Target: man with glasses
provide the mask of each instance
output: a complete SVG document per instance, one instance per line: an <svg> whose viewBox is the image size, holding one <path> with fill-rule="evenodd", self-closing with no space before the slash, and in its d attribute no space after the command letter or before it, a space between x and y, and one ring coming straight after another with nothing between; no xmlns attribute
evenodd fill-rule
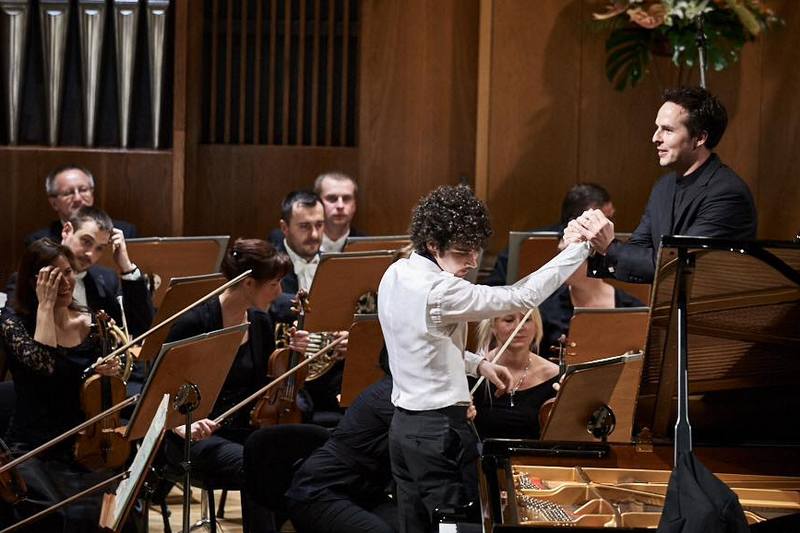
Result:
<svg viewBox="0 0 800 533"><path fill-rule="evenodd" d="M41 229L27 236L24 241L26 246L38 239L46 237L56 242L60 242L64 223L68 221L81 207L94 205L94 192L95 184L93 176L86 168L73 164L69 164L55 168L46 178L45 183L49 203L58 216L58 220L52 222L49 227ZM122 220L113 220L114 228L120 230L126 239L137 237L137 231L135 226Z"/></svg>

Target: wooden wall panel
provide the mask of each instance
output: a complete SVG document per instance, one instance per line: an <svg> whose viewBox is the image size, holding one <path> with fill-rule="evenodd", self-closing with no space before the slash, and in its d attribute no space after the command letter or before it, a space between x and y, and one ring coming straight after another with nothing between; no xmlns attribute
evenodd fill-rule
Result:
<svg viewBox="0 0 800 533"><path fill-rule="evenodd" d="M96 179L95 204L108 212L112 217L126 220L136 225L140 235L169 235L173 233L171 214L171 189L172 152L150 151L94 150L81 149L29 147L4 148L0 149L0 166L3 170L4 193L0 195L0 210L8 223L0 226L0 242L3 252L0 256L0 283L4 283L9 273L14 270L23 248L22 241L25 235L49 224L55 214L48 204L44 189L44 177L55 167L69 163L81 164L91 170Z"/></svg>
<svg viewBox="0 0 800 533"><path fill-rule="evenodd" d="M583 23L582 50L580 137L578 154L579 168L575 181L600 183L608 190L616 207L615 228L620 231L631 231L637 226L653 185L663 171L659 166L652 140L655 116L661 103L661 91L653 75L634 89L621 92L615 90L605 77L605 37ZM656 66L664 77L670 71L668 61L659 59ZM589 6L584 6L581 17L587 21L592 12ZM562 198L568 188L563 186L558 192Z"/></svg>
<svg viewBox="0 0 800 533"><path fill-rule="evenodd" d="M800 86L800 3L787 0L776 11L787 20L786 27L766 36L763 42L763 63L761 114L758 142L760 151L759 166L759 235L770 238L789 239L800 232L800 104L798 97ZM754 123L749 128L757 128Z"/></svg>
<svg viewBox="0 0 800 533"><path fill-rule="evenodd" d="M477 0L363 0L362 5L361 26L359 158L358 177L362 192L360 227L372 234L402 233L407 230L410 211L420 196L441 184L457 184L461 176L472 182L475 162L475 133L477 85L478 7Z"/></svg>
<svg viewBox="0 0 800 533"><path fill-rule="evenodd" d="M658 166L651 138L663 87L677 84L677 71L667 58L657 58L652 68L655 72L636 88L616 92L604 76L604 35L591 26L591 14L597 4L582 0L549 0L537 2L535 10L524 0L482 0L492 6L488 154L487 200L493 215L497 236L491 243L492 252L504 246L508 230L531 228L557 220L561 197L576 181L595 181L608 187L617 208L616 225L623 232L636 227L654 182L665 171ZM717 153L749 183L759 209L759 238L790 238L800 227L800 180L795 172L800 109L795 99L800 86L797 66L800 29L800 6L795 2L777 0L768 3L787 22L744 47L740 62L723 72L709 72L709 88L721 97L729 112L729 126ZM698 84L696 72L689 82Z"/></svg>
<svg viewBox="0 0 800 533"><path fill-rule="evenodd" d="M339 170L356 175L358 168L358 150L351 148L260 146L234 145L199 145L195 150L193 170L187 174L186 187L185 235L229 234L233 237L265 238L272 229L278 227L281 201L286 194L295 189L310 189L316 176L324 171ZM360 227L361 217L357 217L356 224Z"/></svg>
<svg viewBox="0 0 800 533"><path fill-rule="evenodd" d="M577 169L579 101L580 43L579 4L553 0L538 2L535 10L525 0L495 0L493 14L489 139L488 202L496 232L491 247L496 250L506 243L508 229L521 230L552 223L558 219L562 190L575 182Z"/></svg>

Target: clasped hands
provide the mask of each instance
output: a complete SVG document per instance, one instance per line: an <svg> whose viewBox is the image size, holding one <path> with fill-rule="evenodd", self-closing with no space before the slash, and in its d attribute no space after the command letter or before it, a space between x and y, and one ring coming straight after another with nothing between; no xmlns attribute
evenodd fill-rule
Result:
<svg viewBox="0 0 800 533"><path fill-rule="evenodd" d="M571 220L565 229L562 241L563 247L571 243L589 242L592 247L596 252L604 255L607 251L609 246L614 239L614 224L604 214L600 209L591 209L586 211L575 219Z"/></svg>

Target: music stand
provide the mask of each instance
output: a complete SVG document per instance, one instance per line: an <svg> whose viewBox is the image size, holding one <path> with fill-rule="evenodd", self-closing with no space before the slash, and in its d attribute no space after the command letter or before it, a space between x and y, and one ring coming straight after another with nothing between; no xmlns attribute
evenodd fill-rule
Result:
<svg viewBox="0 0 800 533"><path fill-rule="evenodd" d="M577 307L570 323L567 345L566 360L568 365L587 362L607 357L613 354L642 351L645 345L649 318L649 308L645 307L600 309Z"/></svg>
<svg viewBox="0 0 800 533"><path fill-rule="evenodd" d="M378 363L379 355L383 345L383 337L377 314L357 314L350 329L347 354L345 361L342 381L340 405L347 408L363 390L383 377L384 372Z"/></svg>
<svg viewBox="0 0 800 533"><path fill-rule="evenodd" d="M374 251L391 250L396 251L406 247L410 244L410 239L408 235L390 235L386 236L356 237L348 237L342 252L359 252Z"/></svg>
<svg viewBox="0 0 800 533"><path fill-rule="evenodd" d="M173 409L168 410L165 425L169 428L186 425L184 466L185 472L183 531L189 531L191 464L189 453L191 433L190 428L192 420L206 418L211 411L229 371L249 324L245 323L163 345L152 371L142 391L142 395L125 430L125 437L129 440L136 440L144 436L163 396L168 393L174 400Z"/></svg>
<svg viewBox="0 0 800 533"><path fill-rule="evenodd" d="M154 290L153 297L153 304L156 308L160 306L168 285L162 282L171 278L206 274L218 271L229 240L229 236L195 236L193 237L160 237L129 239L126 243L129 256L143 274L149 276ZM111 254L105 254L100 263L111 268L117 269Z"/></svg>
<svg viewBox="0 0 800 533"><path fill-rule="evenodd" d="M394 251L382 250L383 251L363 252L322 253L309 293L309 306L305 315L304 328L311 332L335 331L348 330L352 324L359 298L366 293L376 292L382 276L393 260L395 255Z"/></svg>
<svg viewBox="0 0 800 533"><path fill-rule="evenodd" d="M222 274L217 273L197 276L171 278L163 299L156 313L153 324L158 324L200 298L221 286L226 280ZM151 362L158 354L161 346L166 339L172 324L168 324L166 327L160 328L147 337L143 343L142 348L137 359L143 362Z"/></svg>
<svg viewBox="0 0 800 533"><path fill-rule="evenodd" d="M545 264L558 253L559 232L549 231L510 231L509 236L509 255L507 271L506 284L511 285L529 273L536 270Z"/></svg>
<svg viewBox="0 0 800 533"><path fill-rule="evenodd" d="M150 426L128 471L129 477L123 480L113 493L106 493L103 499L99 524L101 528L118 533L122 528L133 507L136 498L145 482L146 474L149 470L163 437L170 400L169 395L164 395L158 407Z"/></svg>
<svg viewBox="0 0 800 533"><path fill-rule="evenodd" d="M627 354L575 365L569 367L563 379L549 418L542 429L540 440L590 442L606 441L627 443L631 441L638 386L643 359L642 351L632 354ZM603 416L606 423L615 422L606 429L605 435L592 434L587 427L597 419L603 420Z"/></svg>
<svg viewBox="0 0 800 533"><path fill-rule="evenodd" d="M509 257L507 271L506 284L511 285L526 275L539 269L559 253L558 246L561 236L561 232L551 231L510 231L509 236ZM647 293L642 297L643 289L631 288L632 283L614 282L613 284L635 296L645 303L649 301L649 285L647 285ZM630 233L618 233L614 237L625 243L630 237Z"/></svg>

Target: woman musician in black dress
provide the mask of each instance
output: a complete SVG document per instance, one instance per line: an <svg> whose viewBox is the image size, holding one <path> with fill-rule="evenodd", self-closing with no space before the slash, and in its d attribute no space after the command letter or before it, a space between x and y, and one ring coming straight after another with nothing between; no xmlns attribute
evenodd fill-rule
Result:
<svg viewBox="0 0 800 533"><path fill-rule="evenodd" d="M267 371L269 355L275 350L274 325L267 311L271 303L282 293L281 280L292 267L288 256L278 252L267 242L254 239L238 239L228 250L223 260L221 269L226 278L230 280L249 269L253 272L240 283L187 313L176 322L168 337L168 341L174 341L217 330L249 321L250 325L228 374L209 418L198 420L191 425L191 451L192 471L212 486L221 487L242 487L244 483L243 462L243 443L255 428L250 425L249 408L241 409L220 425L214 424L213 419L268 383ZM183 461L183 445L184 429L181 425L165 438L165 452L169 462L178 465ZM269 527L268 518L261 513L254 512L247 495L242 493L245 531L262 531ZM290 343L297 351L304 352L308 344L307 331L296 331Z"/></svg>
<svg viewBox="0 0 800 533"><path fill-rule="evenodd" d="M73 304L74 273L72 265L73 257L69 249L48 239L41 239L32 243L22 256L18 273L18 286L13 300L0 316L0 334L13 377L16 396L16 407L6 434L6 440L14 456L34 449L82 422L85 417L79 404L83 370L102 356L102 342L91 314ZM101 471L89 472L74 461L72 447L75 439L68 439L17 467L28 487L28 496L24 501L3 513L6 520L12 522L56 503L108 477L110 473ZM56 513L45 522L30 525L31 531L95 531L99 528L100 494L83 499ZM121 367L117 359L97 367L97 372L104 375L116 375Z"/></svg>
<svg viewBox="0 0 800 533"><path fill-rule="evenodd" d="M497 363L507 367L513 376L512 388L497 398L495 388L486 379L474 394L473 400L477 413L474 422L481 438L525 438L538 439L540 431L538 419L539 409L544 402L556 394L553 384L557 382L559 370L557 365L537 355L538 346L542 336L542 323L538 310L534 309L529 318L500 357ZM517 312L482 321L478 328L478 346L487 351L486 359L493 360L499 347L503 345L525 315Z"/></svg>

